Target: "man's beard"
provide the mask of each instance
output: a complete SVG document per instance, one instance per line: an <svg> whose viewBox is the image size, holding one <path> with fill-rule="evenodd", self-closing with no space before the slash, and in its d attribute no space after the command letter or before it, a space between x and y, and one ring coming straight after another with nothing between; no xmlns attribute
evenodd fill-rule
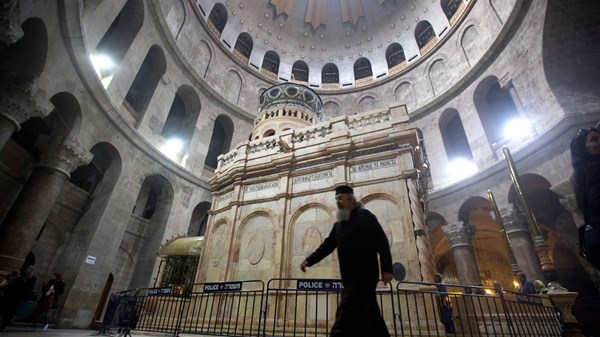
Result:
<svg viewBox="0 0 600 337"><path fill-rule="evenodd" d="M338 208L336 212L336 218L338 222L341 221L347 221L350 219L351 211L344 208Z"/></svg>

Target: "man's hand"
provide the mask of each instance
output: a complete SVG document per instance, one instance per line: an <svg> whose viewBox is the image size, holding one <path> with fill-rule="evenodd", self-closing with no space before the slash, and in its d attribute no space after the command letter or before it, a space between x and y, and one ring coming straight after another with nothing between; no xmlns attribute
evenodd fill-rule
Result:
<svg viewBox="0 0 600 337"><path fill-rule="evenodd" d="M393 274L388 272L383 272L381 273L382 277L382 281L385 285L386 284L390 283L393 279Z"/></svg>
<svg viewBox="0 0 600 337"><path fill-rule="evenodd" d="M308 262L305 260L301 263L300 268L302 272L306 272L306 268L308 267Z"/></svg>

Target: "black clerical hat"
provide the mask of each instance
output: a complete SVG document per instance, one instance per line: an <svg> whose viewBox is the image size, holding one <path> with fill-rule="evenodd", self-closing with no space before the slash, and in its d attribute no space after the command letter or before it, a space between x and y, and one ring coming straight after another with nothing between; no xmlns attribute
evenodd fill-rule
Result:
<svg viewBox="0 0 600 337"><path fill-rule="evenodd" d="M335 188L336 195L343 194L354 194L353 191L353 190L350 186L342 185L343 186L339 186Z"/></svg>

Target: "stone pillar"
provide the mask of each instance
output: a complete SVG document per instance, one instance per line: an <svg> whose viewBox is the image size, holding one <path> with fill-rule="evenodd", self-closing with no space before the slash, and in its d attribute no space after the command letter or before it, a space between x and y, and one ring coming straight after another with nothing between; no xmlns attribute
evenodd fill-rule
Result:
<svg viewBox="0 0 600 337"><path fill-rule="evenodd" d="M534 249L527 221L524 217L514 205L510 204L509 206L501 209L500 211L510 243L511 248L515 256L517 264L526 275L529 280L544 279L539 258Z"/></svg>
<svg viewBox="0 0 600 337"><path fill-rule="evenodd" d="M29 119L33 117L45 117L54 109L53 105L44 98L45 93L38 88L36 80L24 80L20 78L13 72L5 72L0 75L1 79L0 90L0 149L2 149L13 133L19 131L21 124Z"/></svg>
<svg viewBox="0 0 600 337"><path fill-rule="evenodd" d="M444 232L449 239L453 254L457 270L459 281L461 284L474 285L481 283L481 281L474 253L471 239L475 231L473 226L461 223L453 223L442 228Z"/></svg>
<svg viewBox="0 0 600 337"><path fill-rule="evenodd" d="M7 45L9 45L19 40L25 34L22 30L19 21L19 17L18 8L19 0L3 0L0 4L0 41Z"/></svg>
<svg viewBox="0 0 600 337"><path fill-rule="evenodd" d="M78 166L88 164L91 160L93 155L81 147L75 139L69 138L61 142L58 138L44 150L41 159L9 211L0 229L0 273L5 274L9 271L17 269L21 267L36 238L61 191L64 183Z"/></svg>

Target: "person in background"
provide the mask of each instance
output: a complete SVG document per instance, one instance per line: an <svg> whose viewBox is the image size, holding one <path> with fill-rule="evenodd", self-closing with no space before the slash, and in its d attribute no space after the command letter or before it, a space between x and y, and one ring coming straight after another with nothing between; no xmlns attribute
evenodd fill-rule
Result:
<svg viewBox="0 0 600 337"><path fill-rule="evenodd" d="M36 325L40 318L42 318L44 325L42 329L44 331L46 331L48 327L48 313L51 308L56 308L55 303L58 299L58 296L64 292L64 283L62 280L62 274L56 271L54 278L49 280L42 287L42 295L38 302L38 307L32 323L32 328L35 332Z"/></svg>
<svg viewBox="0 0 600 337"><path fill-rule="evenodd" d="M443 275L437 272L434 276L434 282L437 290L439 294L439 306L441 322L443 323L446 331L446 333L456 333L456 329L453 321L451 304L448 298L448 291L446 286L443 282ZM469 293L472 292L469 286Z"/></svg>
<svg viewBox="0 0 600 337"><path fill-rule="evenodd" d="M521 285L519 288L519 292L522 294L536 294L537 292L533 283L526 278L526 274L522 272L517 273L517 277Z"/></svg>
<svg viewBox="0 0 600 337"><path fill-rule="evenodd" d="M329 235L317 249L301 263L300 268L304 273L308 267L317 263L337 249L343 288L340 303L336 312L336 319L331 331L330 337L349 337L353 336L386 337L390 336L376 300L376 290L379 279L379 264L381 264L381 280L387 284L392 280L392 261L389 243L386 235L376 217L356 200L352 188L348 186L338 186L335 190L335 197L338 209L337 220Z"/></svg>
<svg viewBox="0 0 600 337"><path fill-rule="evenodd" d="M502 295L503 293L503 288L501 284L498 280L494 280L492 286L494 291L496 295Z"/></svg>
<svg viewBox="0 0 600 337"><path fill-rule="evenodd" d="M573 183L577 204L583 216L584 223L578 226L580 252L593 267L600 271L600 131L596 128L581 129L578 133L571 141L570 145L572 164L574 170L573 179Z"/></svg>
<svg viewBox="0 0 600 337"><path fill-rule="evenodd" d="M35 286L37 279L33 273L34 269L33 265L27 265L22 269L20 277L12 284L10 286L10 291L5 291L5 300L0 310L0 315L2 318L2 322L0 325L0 331L3 331L12 321L19 307L23 301L37 298L36 297L35 292Z"/></svg>
<svg viewBox="0 0 600 337"><path fill-rule="evenodd" d="M537 294L547 294L548 292L548 290L544 284L541 280L536 280L533 282L536 290Z"/></svg>

